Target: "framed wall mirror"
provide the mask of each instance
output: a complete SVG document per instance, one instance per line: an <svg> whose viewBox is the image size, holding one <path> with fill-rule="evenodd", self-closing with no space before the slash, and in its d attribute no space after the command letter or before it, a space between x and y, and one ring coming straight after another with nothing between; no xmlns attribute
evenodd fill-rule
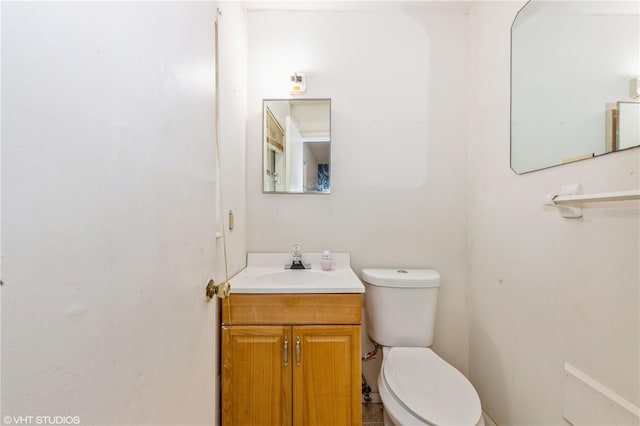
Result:
<svg viewBox="0 0 640 426"><path fill-rule="evenodd" d="M330 193L331 183L331 99L265 99L263 103L263 193L306 193L325 194Z"/></svg>
<svg viewBox="0 0 640 426"><path fill-rule="evenodd" d="M640 144L640 100L634 87L640 75L640 1L556 1L530 0L520 11L513 22L511 34L511 168L519 174L635 147Z"/></svg>

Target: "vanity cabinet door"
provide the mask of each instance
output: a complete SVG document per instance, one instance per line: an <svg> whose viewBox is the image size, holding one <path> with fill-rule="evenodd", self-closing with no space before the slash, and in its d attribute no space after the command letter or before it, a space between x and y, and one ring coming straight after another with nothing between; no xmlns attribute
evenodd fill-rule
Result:
<svg viewBox="0 0 640 426"><path fill-rule="evenodd" d="M222 328L222 425L227 426L236 426L253 425L257 426L276 425L290 426L292 422L291 392L292 386L291 379L292 375L291 326L233 326Z"/></svg>
<svg viewBox="0 0 640 426"><path fill-rule="evenodd" d="M293 367L293 404L294 426L361 425L361 341L359 325L345 326L293 326L292 347L294 360Z"/></svg>

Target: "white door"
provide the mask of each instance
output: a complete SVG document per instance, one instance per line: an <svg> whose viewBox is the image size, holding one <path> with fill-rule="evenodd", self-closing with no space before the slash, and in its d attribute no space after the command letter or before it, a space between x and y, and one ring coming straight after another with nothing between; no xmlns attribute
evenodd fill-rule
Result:
<svg viewBox="0 0 640 426"><path fill-rule="evenodd" d="M216 403L214 395L216 338L214 305L204 303L204 285L213 274L215 250L214 37L215 3L206 2L3 2L1 17L2 39L2 283L2 416L76 416L81 424L214 424Z"/></svg>
<svg viewBox="0 0 640 426"><path fill-rule="evenodd" d="M275 183L275 190L279 192L285 192L287 189L287 176L285 164L285 153L281 152L274 152L275 158L275 172L276 172L274 181ZM285 145L285 151L286 153L287 148Z"/></svg>
<svg viewBox="0 0 640 426"><path fill-rule="evenodd" d="M286 130L285 135L286 139L287 167L287 191L296 192L303 192L303 142L302 137L294 120L290 116L286 116Z"/></svg>

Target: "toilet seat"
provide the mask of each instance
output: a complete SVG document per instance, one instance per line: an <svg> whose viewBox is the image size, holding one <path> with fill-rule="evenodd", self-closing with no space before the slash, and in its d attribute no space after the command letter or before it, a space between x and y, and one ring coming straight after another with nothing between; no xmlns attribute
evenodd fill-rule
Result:
<svg viewBox="0 0 640 426"><path fill-rule="evenodd" d="M482 417L481 407L479 398L471 383L457 370L428 348L401 348L393 347L385 355L381 375L386 388L398 403L413 416L427 424L436 425L476 425Z"/></svg>

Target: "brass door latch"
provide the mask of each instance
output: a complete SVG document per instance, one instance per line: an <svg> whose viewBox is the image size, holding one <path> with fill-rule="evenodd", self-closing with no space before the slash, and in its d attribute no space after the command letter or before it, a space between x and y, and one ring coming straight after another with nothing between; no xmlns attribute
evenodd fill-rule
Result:
<svg viewBox="0 0 640 426"><path fill-rule="evenodd" d="M231 285L227 282L220 284L216 285L213 279L210 279L207 284L205 290L206 298L208 302L213 299L214 295L221 299L225 299L229 296L231 289Z"/></svg>

